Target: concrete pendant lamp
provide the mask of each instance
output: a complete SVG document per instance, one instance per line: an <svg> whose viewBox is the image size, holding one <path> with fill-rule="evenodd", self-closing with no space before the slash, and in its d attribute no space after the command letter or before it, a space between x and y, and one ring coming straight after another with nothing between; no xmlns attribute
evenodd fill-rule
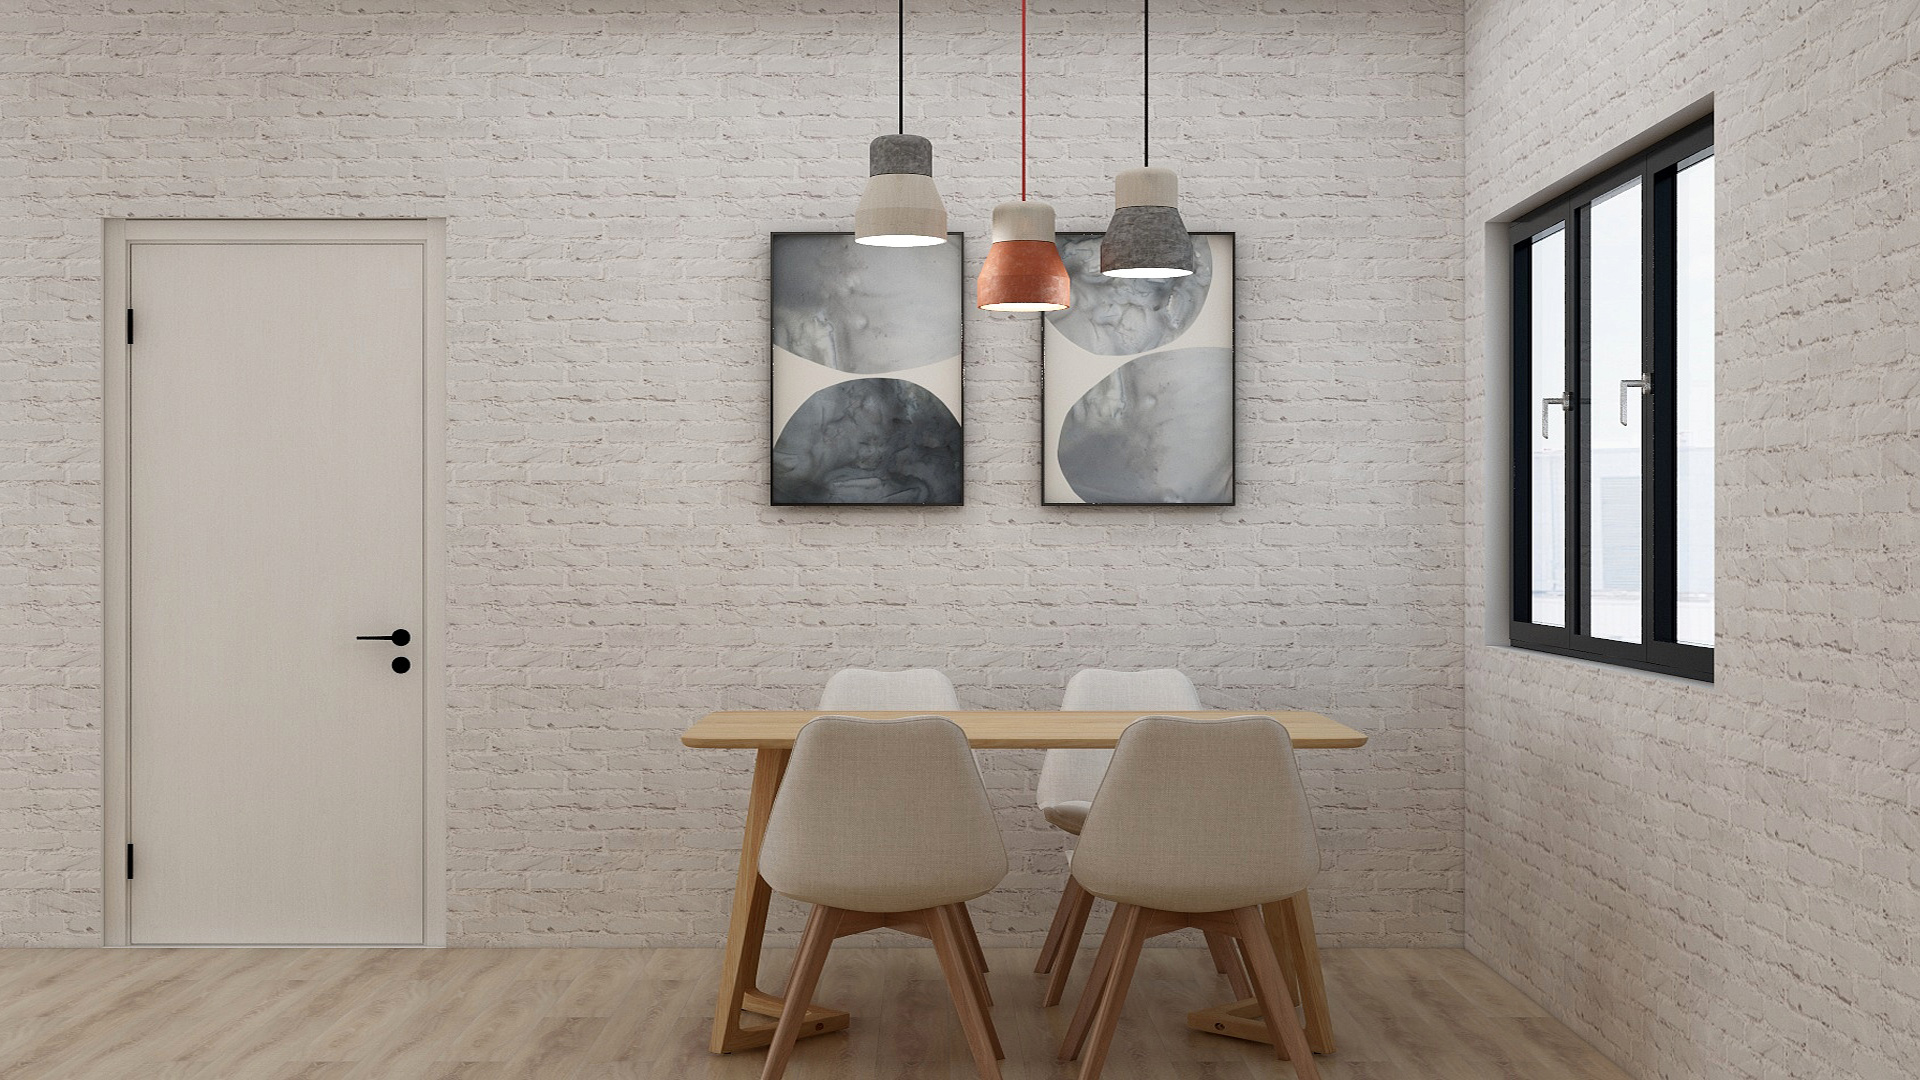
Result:
<svg viewBox="0 0 1920 1080"><path fill-rule="evenodd" d="M1071 281L1055 242L1055 215L1051 205L1027 199L1026 110L1027 9L1022 0L1021 23L1022 58L1021 111L1021 199L998 204L992 215L992 244L976 284L977 307L985 310L1009 312L1040 312L1061 310L1071 306Z"/></svg>
<svg viewBox="0 0 1920 1080"><path fill-rule="evenodd" d="M855 241L865 245L891 247L931 246L947 242L947 215L932 177L932 147L928 138L904 133L904 81L905 65L904 28L905 0L899 0L899 84L900 134L878 136L870 145L870 178L855 214Z"/></svg>
<svg viewBox="0 0 1920 1080"><path fill-rule="evenodd" d="M1150 19L1149 0L1143 0L1143 167L1121 171L1116 178L1116 209L1101 245L1101 269L1105 276L1162 279L1192 275L1196 267L1192 239L1179 213L1177 177L1172 170L1150 167L1149 116L1148 107Z"/></svg>

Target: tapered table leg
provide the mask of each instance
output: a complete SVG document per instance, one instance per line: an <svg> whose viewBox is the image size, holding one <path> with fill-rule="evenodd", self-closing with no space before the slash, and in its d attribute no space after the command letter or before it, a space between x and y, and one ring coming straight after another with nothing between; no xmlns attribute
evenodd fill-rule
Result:
<svg viewBox="0 0 1920 1080"><path fill-rule="evenodd" d="M741 1023L741 1011L777 1018L784 1004L783 1000L756 987L771 890L758 873L760 852L771 810L791 752L786 749L760 749L757 754L709 1049L716 1054L770 1045L776 1028L773 1024L746 1026ZM798 1033L801 1038L845 1029L851 1020L848 1013L811 1004Z"/></svg>

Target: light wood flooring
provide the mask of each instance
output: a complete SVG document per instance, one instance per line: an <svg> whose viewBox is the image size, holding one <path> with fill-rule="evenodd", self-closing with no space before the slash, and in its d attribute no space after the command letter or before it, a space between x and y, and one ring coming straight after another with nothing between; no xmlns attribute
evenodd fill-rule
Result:
<svg viewBox="0 0 1920 1080"><path fill-rule="evenodd" d="M758 1077L763 1051L713 1057L705 1049L719 961L718 950L628 949L425 950L0 950L0 1076L13 1080L627 1080L631 1078L749 1080ZM1318 1061L1328 1080L1629 1080L1603 1057L1463 950L1347 950L1323 952L1340 1049ZM787 1075L794 1080L970 1080L975 1074L931 949L841 947L829 959L818 1000L854 1012L851 1031L802 1040ZM1291 1080L1294 1072L1263 1046L1187 1031L1184 1013L1230 997L1203 949L1149 949L1142 960L1105 1075L1112 1080ZM1064 1080L1075 1073L1052 1058L1093 953L1083 953L1063 1007L1042 1011L1032 950L989 949L994 1015L1007 1055L1006 1080ZM769 952L767 986L779 987L789 953Z"/></svg>

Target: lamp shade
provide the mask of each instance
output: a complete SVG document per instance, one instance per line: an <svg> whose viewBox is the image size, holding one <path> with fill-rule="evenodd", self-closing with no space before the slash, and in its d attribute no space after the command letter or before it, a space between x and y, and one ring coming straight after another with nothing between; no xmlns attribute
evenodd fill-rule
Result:
<svg viewBox="0 0 1920 1080"><path fill-rule="evenodd" d="M1051 205L1035 201L1009 201L996 206L992 218L992 243L977 282L976 303L980 309L1007 312L1045 312L1065 309L1071 304L1071 281L1054 239L1055 215Z"/></svg>
<svg viewBox="0 0 1920 1080"><path fill-rule="evenodd" d="M855 240L864 245L899 247L930 246L947 242L947 215L932 177L932 149L930 141L921 136L899 134L879 136L870 144L870 178L855 215Z"/></svg>
<svg viewBox="0 0 1920 1080"><path fill-rule="evenodd" d="M1104 275L1115 277L1168 278L1192 275L1196 266L1193 242L1177 208L1177 178L1172 170L1160 168L1134 168L1120 172L1116 178L1116 209L1101 245L1101 268Z"/></svg>

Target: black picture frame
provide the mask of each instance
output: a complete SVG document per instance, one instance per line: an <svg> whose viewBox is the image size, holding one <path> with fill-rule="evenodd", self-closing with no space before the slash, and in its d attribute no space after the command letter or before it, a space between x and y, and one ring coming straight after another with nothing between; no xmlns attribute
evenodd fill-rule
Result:
<svg viewBox="0 0 1920 1080"><path fill-rule="evenodd" d="M1195 240L1218 237L1225 238L1228 247L1229 299L1228 335L1229 367L1229 404L1227 417L1230 471L1226 501L1188 502L1068 502L1047 499L1046 475L1048 450L1046 381L1049 367L1046 348L1047 315L1035 317L1039 333L1041 362L1039 455L1037 461L1042 506L1068 508L1219 508L1236 506L1238 493L1238 415L1239 411L1237 333L1238 302L1237 231L1210 230L1190 233ZM1057 241L1063 243L1072 238L1104 236L1104 230L1075 230L1056 233Z"/></svg>
<svg viewBox="0 0 1920 1080"><path fill-rule="evenodd" d="M948 233L948 243L954 245L960 266L956 292L956 315L960 352L961 415L956 418L961 429L955 468L958 474L957 495L953 501L919 502L867 502L845 501L827 502L782 500L775 482L773 456L777 435L775 428L777 382L774 359L774 265L773 250L780 238L791 236L842 236L850 238L855 234L845 230L777 230L769 234L767 265L768 296L766 309L768 390L766 420L767 441L766 446L768 506L782 508L896 508L917 509L965 506L966 453L965 418L967 407L965 400L965 317L966 289L964 234L955 230Z"/></svg>

